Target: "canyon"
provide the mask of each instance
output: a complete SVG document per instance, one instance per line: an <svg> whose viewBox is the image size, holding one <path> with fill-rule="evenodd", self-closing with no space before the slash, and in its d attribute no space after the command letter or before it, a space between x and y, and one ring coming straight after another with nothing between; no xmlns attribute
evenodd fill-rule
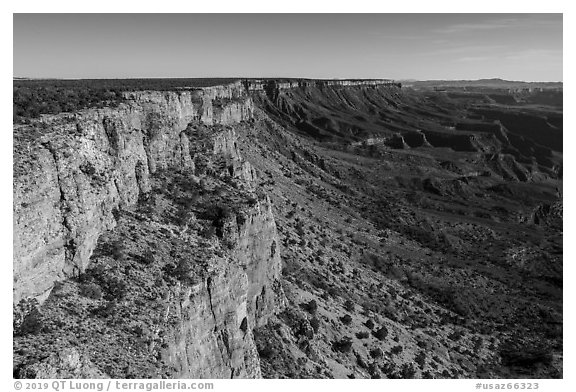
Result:
<svg viewBox="0 0 576 392"><path fill-rule="evenodd" d="M562 107L516 101L512 107L499 104L491 94L414 90L391 80L341 80L335 81L251 79L216 86L165 91L124 91L120 105L51 115L14 125L14 375L18 378L336 378L562 377Z"/></svg>

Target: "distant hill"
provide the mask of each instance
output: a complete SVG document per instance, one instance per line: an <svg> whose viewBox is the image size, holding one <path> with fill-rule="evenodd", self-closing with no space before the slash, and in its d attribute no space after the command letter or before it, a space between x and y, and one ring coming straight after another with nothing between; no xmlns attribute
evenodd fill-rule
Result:
<svg viewBox="0 0 576 392"><path fill-rule="evenodd" d="M514 81L505 80L497 78L491 79L467 80L435 80L415 81L406 83L404 84L409 84L414 87L426 88L427 87L448 87L452 88L475 87L516 89L519 88L552 88L556 89L564 87L562 82L536 82Z"/></svg>

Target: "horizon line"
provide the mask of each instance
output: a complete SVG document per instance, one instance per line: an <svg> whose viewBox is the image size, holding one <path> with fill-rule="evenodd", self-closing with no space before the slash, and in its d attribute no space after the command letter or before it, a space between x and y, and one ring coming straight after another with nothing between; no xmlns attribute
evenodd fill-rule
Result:
<svg viewBox="0 0 576 392"><path fill-rule="evenodd" d="M207 76L187 77L183 76L173 77L140 77L136 76L132 77L88 77L84 78L64 77L39 77L13 76L13 81L16 80L139 80L186 79L243 79L248 80L267 79L271 80L280 79L318 80L384 80L400 82L440 82L444 81L453 82L495 81L511 82L518 83L563 83L563 80L515 80L505 79L498 77L470 79L427 79L405 78L393 79L395 78L370 78L356 77L334 78L314 78L310 77L278 76L273 77L265 76L260 77L220 76Z"/></svg>

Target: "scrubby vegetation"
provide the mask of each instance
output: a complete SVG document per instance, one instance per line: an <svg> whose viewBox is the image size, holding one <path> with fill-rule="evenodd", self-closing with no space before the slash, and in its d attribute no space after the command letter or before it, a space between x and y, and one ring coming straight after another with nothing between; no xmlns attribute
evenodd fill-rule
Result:
<svg viewBox="0 0 576 392"><path fill-rule="evenodd" d="M124 100L123 92L144 90L169 91L205 87L230 83L236 79L223 78L183 79L92 79L70 80L49 79L29 80L13 80L13 120L16 124L25 122L30 118L36 118L43 114L57 114L63 112L72 112L87 108L96 108L116 106Z"/></svg>
<svg viewBox="0 0 576 392"><path fill-rule="evenodd" d="M471 115L469 107L483 104L485 95L458 97L435 93L393 92L374 89L353 90L310 89L290 92L274 91L274 101L259 96L257 103L269 113L237 128L243 134L238 146L258 170L258 189L265 189L271 199L279 238L269 252L282 256L282 286L286 294L286 307L253 331L264 377L435 378L562 377L562 226L542 218L552 210L542 206L560 203L555 186L561 187L560 170L545 166L542 156L528 156L542 150L528 136L508 132L485 135L501 127L491 121L472 131L482 143L476 152L462 151L452 135L468 131L447 129ZM191 181L185 172L158 170L155 188L131 211L114 211L121 227L101 240L88 270L58 297L64 316L49 316L49 306L36 312L33 304L22 304L17 330L23 343L17 359L29 355L33 344L43 332L68 334L78 326L65 321L86 318L92 323L74 337L84 345L96 331L106 333L108 325L122 326L122 334L107 345L142 347L136 354L137 376L151 364L143 360L144 344L162 345L150 332L151 326L141 314L149 315L150 304L165 305L168 287L193 287L204 280L209 257L225 257L232 247L221 238L229 219L242 224L242 209L255 207L259 195L243 190L226 175L207 184ZM398 147L361 141L368 135L387 136L417 129L432 130L441 134L429 139L443 145ZM504 165L501 154L518 157L534 170L534 180L526 182L509 166ZM213 177L221 165L199 154L196 174ZM190 131L192 147L213 127ZM535 116L549 119L539 125L555 124L557 114L545 110ZM137 230L152 218L163 224L146 226L150 233ZM127 375L120 368L106 362L108 372ZM561 151L555 151L548 158L561 165ZM124 326L123 317L135 317L137 325ZM182 239L194 231L195 246ZM97 172L86 165L80 170L95 177ZM515 142L503 148L503 135ZM491 110L514 110L492 104ZM130 278L142 284L124 285ZM119 243L119 234L131 240Z"/></svg>
<svg viewBox="0 0 576 392"><path fill-rule="evenodd" d="M361 96L353 90L338 91L310 89L275 93L274 99L264 99L272 118L299 136L278 131L273 127L242 145L275 183L272 190L283 247L285 285L292 301L306 311L310 302L314 301L315 316L322 320L322 327L301 351L313 363L306 366L307 371L323 375L327 369L333 377L414 378L504 377L521 374L545 374L556 378L558 332L560 332L561 290L557 280L561 257L550 257L558 248L559 234L547 220L548 232L519 222L526 216L539 216L544 200L555 196L548 185L523 184L522 174L505 174L489 162L463 163L473 146L460 136L470 130L480 139L484 133L501 132L500 124L478 118L464 122L467 107L481 104L487 98L466 93L453 97L432 92L362 90ZM409 147L386 145L375 138L371 143L356 141L377 134L384 138L416 128L434 130L424 147L422 134L410 134L405 140ZM527 337L522 342L533 349L523 357L507 339L517 333ZM545 244L546 250L536 251L547 261L539 263L516 248L536 248ZM272 358L264 361L268 377L285 374ZM515 157L538 150L513 142L507 151L525 151ZM343 372L336 366L324 366L317 353L348 368ZM546 108L537 115L553 121L557 113ZM279 357L288 352L277 346ZM449 130L461 122L463 129ZM252 149L254 143L266 144ZM552 182L559 180L550 172ZM494 111L507 109L491 106Z"/></svg>

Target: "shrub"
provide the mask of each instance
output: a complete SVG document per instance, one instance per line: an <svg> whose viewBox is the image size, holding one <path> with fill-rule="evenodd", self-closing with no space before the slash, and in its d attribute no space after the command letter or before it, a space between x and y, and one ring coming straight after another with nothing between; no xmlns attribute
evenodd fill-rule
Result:
<svg viewBox="0 0 576 392"><path fill-rule="evenodd" d="M25 316L19 329L19 333L22 335L34 334L38 333L42 330L43 326L43 316L37 308L33 308L29 314Z"/></svg>
<svg viewBox="0 0 576 392"><path fill-rule="evenodd" d="M448 335L448 338L456 342L459 341L464 334L462 331L455 331Z"/></svg>
<svg viewBox="0 0 576 392"><path fill-rule="evenodd" d="M422 369L425 365L426 359L426 355L424 351L419 351L415 358L415 361Z"/></svg>
<svg viewBox="0 0 576 392"><path fill-rule="evenodd" d="M13 307L13 326L14 330L18 330L22 324L27 315L31 313L33 310L37 309L39 305L37 300L33 298L29 298L27 299L21 299L19 303Z"/></svg>
<svg viewBox="0 0 576 392"><path fill-rule="evenodd" d="M114 218L116 222L117 221L120 219L121 213L118 207L114 207L111 212Z"/></svg>
<svg viewBox="0 0 576 392"><path fill-rule="evenodd" d="M79 166L79 169L88 176L93 176L96 174L96 170L92 164L93 163L87 162L85 162Z"/></svg>
<svg viewBox="0 0 576 392"><path fill-rule="evenodd" d="M258 346L257 349L260 357L266 359L270 358L275 355L275 351L270 345L266 345L264 346Z"/></svg>
<svg viewBox="0 0 576 392"><path fill-rule="evenodd" d="M121 277L114 275L115 273L102 264L94 264L89 267L84 274L80 276L80 281L87 284L94 283L101 288L104 298L108 300L118 300L124 298L128 291L128 285ZM86 290L93 292L89 295L96 295L95 289L90 289L86 288ZM81 287L81 294L82 296L85 289Z"/></svg>
<svg viewBox="0 0 576 392"><path fill-rule="evenodd" d="M99 285L98 285L94 283L88 283L80 286L80 295L90 299L99 300L101 299L103 295L102 290Z"/></svg>
<svg viewBox="0 0 576 392"><path fill-rule="evenodd" d="M374 335L378 340L383 341L388 335L388 331L386 327L384 326L381 327L381 328L374 332Z"/></svg>
<svg viewBox="0 0 576 392"><path fill-rule="evenodd" d="M379 370L375 362L373 362L369 365L368 369L368 373L370 374L371 379L380 379L381 377Z"/></svg>
<svg viewBox="0 0 576 392"><path fill-rule="evenodd" d="M155 263L156 259L155 253L150 249L148 249L142 256L138 258L138 261L142 264L147 265L151 265Z"/></svg>
<svg viewBox="0 0 576 392"><path fill-rule="evenodd" d="M91 313L96 316L105 318L113 315L116 313L117 305L116 301L110 301L98 307L91 310Z"/></svg>
<svg viewBox="0 0 576 392"><path fill-rule="evenodd" d="M390 351L391 354L394 355L401 353L403 350L402 346L398 345L397 345L393 347L392 347Z"/></svg>
<svg viewBox="0 0 576 392"><path fill-rule="evenodd" d="M359 339L365 339L369 337L369 333L364 331L361 331L356 333L356 337Z"/></svg>
<svg viewBox="0 0 576 392"><path fill-rule="evenodd" d="M380 366L381 371L385 374L386 374L388 378L394 378L393 376L395 373L395 367L394 363L390 362L386 362Z"/></svg>
<svg viewBox="0 0 576 392"><path fill-rule="evenodd" d="M384 316L393 321L398 321L398 319L392 307L388 306L387 306L383 309L382 313Z"/></svg>
<svg viewBox="0 0 576 392"><path fill-rule="evenodd" d="M364 360L360 355L357 355L356 358L356 362L360 368L367 369L368 367L368 366Z"/></svg>
<svg viewBox="0 0 576 392"><path fill-rule="evenodd" d="M194 272L192 264L188 259L181 258L174 264L170 263L165 265L163 269L166 275L188 285L196 285L197 281L194 275Z"/></svg>
<svg viewBox="0 0 576 392"><path fill-rule="evenodd" d="M350 325L352 321L352 317L350 315L346 314L346 315L340 318L341 322L346 325Z"/></svg>
<svg viewBox="0 0 576 392"><path fill-rule="evenodd" d="M320 322L318 318L315 315L310 321L310 323L315 333L317 333L319 329Z"/></svg>
<svg viewBox="0 0 576 392"><path fill-rule="evenodd" d="M316 301L314 300L310 300L309 302L302 305L303 308L311 314L315 314L317 311L318 306Z"/></svg>
<svg viewBox="0 0 576 392"><path fill-rule="evenodd" d="M107 282L107 287L106 287L108 299L121 299L125 297L128 291L128 287L125 281L120 278L116 277L111 277Z"/></svg>
<svg viewBox="0 0 576 392"><path fill-rule="evenodd" d="M339 296L340 290L333 286L332 286L328 288L327 293L333 298L337 298Z"/></svg>
<svg viewBox="0 0 576 392"><path fill-rule="evenodd" d="M412 363L406 363L402 366L401 371L401 375L403 379L411 379L415 377L416 371Z"/></svg>
<svg viewBox="0 0 576 392"><path fill-rule="evenodd" d="M124 257L124 248L121 242L117 241L118 242L113 243L111 247L111 255L117 260L122 260Z"/></svg>
<svg viewBox="0 0 576 392"><path fill-rule="evenodd" d="M370 352L370 356L375 359L380 358L383 356L383 352L380 348L376 347L378 348L371 349Z"/></svg>
<svg viewBox="0 0 576 392"><path fill-rule="evenodd" d="M350 337L344 337L338 341L334 341L332 346L335 351L337 351L345 353L350 352L352 348L352 341Z"/></svg>
<svg viewBox="0 0 576 392"><path fill-rule="evenodd" d="M370 329L372 330L374 327L375 326L373 321L370 319L369 319L365 322L365 326Z"/></svg>
<svg viewBox="0 0 576 392"><path fill-rule="evenodd" d="M355 308L355 304L350 300L346 300L344 304L344 308L349 312L354 312Z"/></svg>

